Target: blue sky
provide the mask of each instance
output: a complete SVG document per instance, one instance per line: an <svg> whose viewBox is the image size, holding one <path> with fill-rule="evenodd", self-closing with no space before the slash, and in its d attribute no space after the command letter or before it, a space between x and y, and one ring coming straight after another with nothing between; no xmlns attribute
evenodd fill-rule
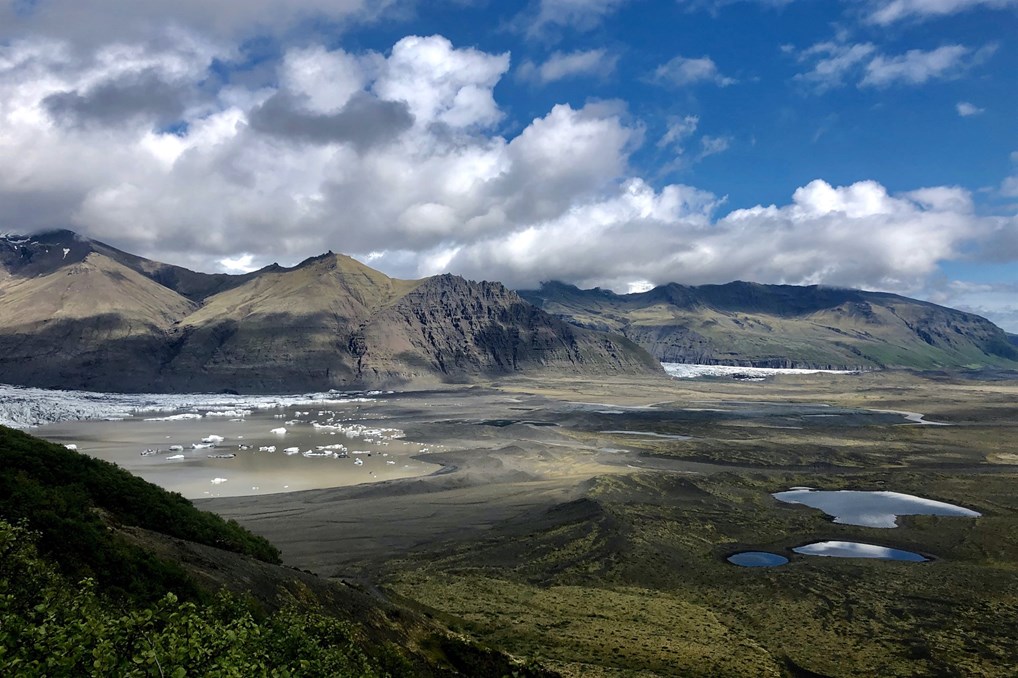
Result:
<svg viewBox="0 0 1018 678"><path fill-rule="evenodd" d="M459 1L248 0L244 2L4 0L0 2L0 231L23 232L64 226L140 254L205 270L244 270L276 261L287 265L328 249L349 253L394 276L413 277L447 271L526 288L552 278L624 291L672 281L694 284L732 280L853 286L898 292L980 312L1012 331L1018 331L1018 0L534 0L530 2Z"/></svg>

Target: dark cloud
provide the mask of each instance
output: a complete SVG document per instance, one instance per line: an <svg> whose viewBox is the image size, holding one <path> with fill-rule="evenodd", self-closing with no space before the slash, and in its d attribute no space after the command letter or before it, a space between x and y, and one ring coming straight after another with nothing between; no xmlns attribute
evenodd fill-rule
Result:
<svg viewBox="0 0 1018 678"><path fill-rule="evenodd" d="M42 103L51 116L62 123L74 126L114 126L130 120L141 119L150 120L160 126L169 125L180 120L186 108L190 94L186 86L165 82L154 70L147 70L104 82L83 92L79 90L61 92L47 96Z"/></svg>
<svg viewBox="0 0 1018 678"><path fill-rule="evenodd" d="M269 98L264 104L251 112L248 119L250 126L257 131L275 136L317 144L340 143L351 143L360 151L390 141L413 125L414 119L406 103L381 100L364 92L358 92L335 114L317 114L302 109L298 100L289 95L278 93Z"/></svg>

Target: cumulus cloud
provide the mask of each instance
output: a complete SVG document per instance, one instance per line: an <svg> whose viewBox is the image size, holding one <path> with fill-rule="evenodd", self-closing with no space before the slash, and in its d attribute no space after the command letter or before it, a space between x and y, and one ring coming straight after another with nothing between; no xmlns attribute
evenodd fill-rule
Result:
<svg viewBox="0 0 1018 678"><path fill-rule="evenodd" d="M575 51L566 53L557 51L551 54L547 60L539 64L529 61L523 62L517 70L518 75L521 79L534 81L544 84L571 77L592 75L602 77L609 75L615 70L619 55L611 54L605 49L592 49Z"/></svg>
<svg viewBox="0 0 1018 678"><path fill-rule="evenodd" d="M445 265L471 276L497 277L524 288L556 275L582 285L601 285L624 291L635 281L703 283L738 279L791 284L826 284L909 291L918 290L940 261L956 256L963 244L992 232L995 222L974 216L970 196L962 189L946 187L930 188L903 195L890 195L883 186L871 180L836 188L819 179L795 191L789 204L736 210L722 217L714 215L722 201L710 194L687 186L671 185L657 191L639 179L631 179L602 199L575 206L561 216L457 248Z"/></svg>
<svg viewBox="0 0 1018 678"><path fill-rule="evenodd" d="M724 87L735 84L736 80L722 74L713 60L707 56L696 58L689 58L678 55L667 62L658 66L652 74L651 79L655 83L674 86L684 86L702 83L711 83Z"/></svg>
<svg viewBox="0 0 1018 678"><path fill-rule="evenodd" d="M957 78L988 59L998 48L993 44L977 49L958 44L946 45L930 50L913 49L898 55L883 55L873 43L849 43L836 40L818 43L798 53L799 62L812 63L812 69L796 76L797 81L807 83L821 91L841 86L853 79L859 87L883 88L897 84L920 85L931 81Z"/></svg>
<svg viewBox="0 0 1018 678"><path fill-rule="evenodd" d="M1018 0L877 0L871 4L868 22L880 25L888 25L906 19L913 19L920 20L945 16L981 7L999 9L1011 7L1018 7Z"/></svg>
<svg viewBox="0 0 1018 678"><path fill-rule="evenodd" d="M0 44L0 231L21 232L65 225L129 251L204 270L243 270L277 261L286 265L329 249L357 255L388 273L408 277L448 271L527 287L550 277L625 290L644 281L720 282L740 278L765 282L820 283L910 291L919 287L941 261L992 242L999 257L1014 245L1014 222L978 215L966 190L937 186L894 196L874 181L837 187L818 180L798 189L786 205L759 206L722 213L725 198L682 184L654 186L635 174L629 162L645 133L619 101L556 106L536 116L510 137L499 126L504 114L495 97L496 86L510 69L509 55L458 47L442 36L408 36L385 53L306 47L288 49L264 84L214 82L216 51L195 40L143 47L124 43L85 52L63 41L28 39ZM698 117L673 118L658 145L704 155L723 151L732 141L726 136L697 136ZM148 106L138 91L163 91L165 106Z"/></svg>

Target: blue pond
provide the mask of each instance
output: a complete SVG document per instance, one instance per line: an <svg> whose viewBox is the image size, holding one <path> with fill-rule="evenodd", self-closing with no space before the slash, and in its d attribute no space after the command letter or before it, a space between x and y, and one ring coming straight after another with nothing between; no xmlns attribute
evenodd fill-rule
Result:
<svg viewBox="0 0 1018 678"><path fill-rule="evenodd" d="M774 493L774 497L782 502L803 504L819 509L832 516L835 523L881 528L897 528L897 517L901 515L924 515L957 516L975 518L982 514L969 509L938 501L901 493L885 491L857 491L851 490L829 491L815 490L808 488L794 488L789 491Z"/></svg>
<svg viewBox="0 0 1018 678"><path fill-rule="evenodd" d="M788 563L788 559L783 556L774 553L757 551L747 551L734 554L727 558L728 562L743 567L769 567L782 565Z"/></svg>
<svg viewBox="0 0 1018 678"><path fill-rule="evenodd" d="M824 541L793 548L794 552L806 555L847 558L862 558L916 562L923 562L928 559L917 553L869 544L841 541Z"/></svg>

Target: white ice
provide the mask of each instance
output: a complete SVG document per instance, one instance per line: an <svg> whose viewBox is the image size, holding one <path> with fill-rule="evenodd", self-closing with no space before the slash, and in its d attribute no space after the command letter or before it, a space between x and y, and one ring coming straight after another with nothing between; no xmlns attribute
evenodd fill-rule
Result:
<svg viewBox="0 0 1018 678"><path fill-rule="evenodd" d="M372 402L368 397L348 397L339 391L286 395L258 396L241 396L225 394L127 394L39 389L0 384L0 424L16 428L28 428L55 422L73 420L117 420L148 413L173 413L167 416L160 414L152 419L160 421L170 421L202 418L202 411L232 418L247 412L285 407L310 406L317 410L322 407L337 407L349 403Z"/></svg>
<svg viewBox="0 0 1018 678"><path fill-rule="evenodd" d="M786 368L764 368L718 365L706 365L662 362L662 365L667 374L675 378L722 377L730 377L736 375L744 375L750 378L760 379L779 374L785 375L830 374L856 374L856 371Z"/></svg>

